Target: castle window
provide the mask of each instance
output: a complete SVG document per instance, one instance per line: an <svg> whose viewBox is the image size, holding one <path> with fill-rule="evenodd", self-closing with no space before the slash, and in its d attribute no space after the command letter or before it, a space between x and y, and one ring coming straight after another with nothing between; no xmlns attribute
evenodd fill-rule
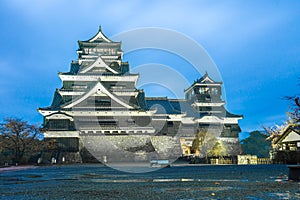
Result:
<svg viewBox="0 0 300 200"><path fill-rule="evenodd" d="M224 129L230 130L231 128L231 126L229 125L224 125Z"/></svg>
<svg viewBox="0 0 300 200"><path fill-rule="evenodd" d="M210 94L210 89L207 87L200 87L199 89L199 93L202 94Z"/></svg>
<svg viewBox="0 0 300 200"><path fill-rule="evenodd" d="M210 89L209 88L205 88L205 94L210 94Z"/></svg>
<svg viewBox="0 0 300 200"><path fill-rule="evenodd" d="M217 95L218 93L218 89L217 88L213 88L212 87L211 92L213 95Z"/></svg>
<svg viewBox="0 0 300 200"><path fill-rule="evenodd" d="M205 89L207 88L201 87L199 89L199 93L201 94L205 94Z"/></svg>

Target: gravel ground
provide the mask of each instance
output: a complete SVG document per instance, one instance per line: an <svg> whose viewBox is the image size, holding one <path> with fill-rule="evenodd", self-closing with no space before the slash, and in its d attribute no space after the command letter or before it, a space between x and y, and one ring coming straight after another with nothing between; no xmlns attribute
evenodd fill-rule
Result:
<svg viewBox="0 0 300 200"><path fill-rule="evenodd" d="M292 182L287 180L288 170L287 165L254 165L240 166L234 165L210 166L177 166L162 169L148 173L125 173L105 166L93 164L95 165L73 165L40 167L23 170L0 173L0 199L109 199L216 199L300 199L300 182Z"/></svg>
<svg viewBox="0 0 300 200"><path fill-rule="evenodd" d="M38 166L29 165L27 166L11 166L5 167L7 166L3 167L0 167L0 173L6 172L9 171L14 171L23 170L36 168Z"/></svg>

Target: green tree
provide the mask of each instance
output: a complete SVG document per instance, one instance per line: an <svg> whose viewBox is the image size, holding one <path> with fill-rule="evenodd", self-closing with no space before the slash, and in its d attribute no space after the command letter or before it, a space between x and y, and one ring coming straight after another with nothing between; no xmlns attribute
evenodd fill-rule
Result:
<svg viewBox="0 0 300 200"><path fill-rule="evenodd" d="M264 134L259 131L254 131L252 132L251 132L249 137L241 141L241 145L244 153L247 154L256 155L259 157L269 157L269 151L271 147L271 141L267 141L268 135Z"/></svg>
<svg viewBox="0 0 300 200"><path fill-rule="evenodd" d="M194 140L193 140L191 149L192 153L194 153L198 151L199 151L199 149L201 145L202 142L201 142L204 137L205 137L206 133L207 132L200 131L198 132L197 133Z"/></svg>
<svg viewBox="0 0 300 200"><path fill-rule="evenodd" d="M30 157L35 153L40 152L42 149L41 133L39 128L35 125L31 125L26 122L19 119L11 118L6 118L3 123L0 123L0 139L1 149L2 153L9 152L14 153L11 155L13 162L18 163L22 162L25 155Z"/></svg>
<svg viewBox="0 0 300 200"><path fill-rule="evenodd" d="M202 157L206 157L206 159L208 155L207 155L208 153L213 147L217 140L215 136L214 135L210 133L205 130L200 129L197 133L194 140L193 141L191 149L194 153L197 151L199 151L199 156Z"/></svg>
<svg viewBox="0 0 300 200"><path fill-rule="evenodd" d="M217 141L210 151L208 153L209 156L218 157L220 158L221 156L221 158L227 155L228 153L224 145L221 141Z"/></svg>

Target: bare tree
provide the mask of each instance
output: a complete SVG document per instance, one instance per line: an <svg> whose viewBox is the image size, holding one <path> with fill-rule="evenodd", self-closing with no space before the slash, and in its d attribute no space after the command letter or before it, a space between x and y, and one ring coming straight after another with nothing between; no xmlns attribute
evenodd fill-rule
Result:
<svg viewBox="0 0 300 200"><path fill-rule="evenodd" d="M283 99L291 102L289 109L290 111L287 112L288 118L286 122L281 125L276 125L272 127L269 127L263 126L264 130L269 134L269 137L266 139L269 140L276 141L276 140L284 130L285 129L290 126L295 126L299 125L300 121L300 102L299 93L298 95L290 96L285 96Z"/></svg>
<svg viewBox="0 0 300 200"><path fill-rule="evenodd" d="M290 107L290 111L287 112L289 118L288 120L289 124L293 124L295 125L299 123L300 123L300 100L298 96L288 96L286 97L285 98L285 99L290 101L291 103Z"/></svg>
<svg viewBox="0 0 300 200"><path fill-rule="evenodd" d="M9 118L4 119L4 123L0 123L0 144L1 142L2 149L6 149L11 151L14 153L13 158L13 159L16 164L20 162L24 155L28 152L32 152L37 151L41 149L40 143L41 135L40 129L35 125L31 125L26 122L19 119Z"/></svg>
<svg viewBox="0 0 300 200"><path fill-rule="evenodd" d="M289 123L287 122L286 122L281 125L277 125L277 124L271 127L269 127L263 126L263 128L268 135L267 140L272 140L277 139L280 135L282 131L283 130L287 127Z"/></svg>
<svg viewBox="0 0 300 200"><path fill-rule="evenodd" d="M289 120L291 124L299 124L300 122L300 94L296 94L298 95L291 96L287 96L283 99L289 100L291 103L290 107L290 111L288 113L289 118L290 118ZM300 84L299 85L300 87Z"/></svg>

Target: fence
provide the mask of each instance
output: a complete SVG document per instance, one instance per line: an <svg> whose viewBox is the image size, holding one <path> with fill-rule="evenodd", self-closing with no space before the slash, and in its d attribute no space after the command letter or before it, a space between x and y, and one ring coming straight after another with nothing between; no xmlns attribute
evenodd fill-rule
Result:
<svg viewBox="0 0 300 200"><path fill-rule="evenodd" d="M268 158L259 158L255 157L255 159L247 160L247 162L243 163L238 163L241 164L272 164L271 160ZM213 158L209 160L212 165L225 164L235 164L237 163L233 163L232 159L226 158Z"/></svg>
<svg viewBox="0 0 300 200"><path fill-rule="evenodd" d="M270 158L257 158L257 164L271 164L271 162Z"/></svg>
<svg viewBox="0 0 300 200"><path fill-rule="evenodd" d="M219 159L215 158L213 159L214 158L210 159L210 163L214 165L221 164L233 164L232 160L230 159L220 159L222 158Z"/></svg>

